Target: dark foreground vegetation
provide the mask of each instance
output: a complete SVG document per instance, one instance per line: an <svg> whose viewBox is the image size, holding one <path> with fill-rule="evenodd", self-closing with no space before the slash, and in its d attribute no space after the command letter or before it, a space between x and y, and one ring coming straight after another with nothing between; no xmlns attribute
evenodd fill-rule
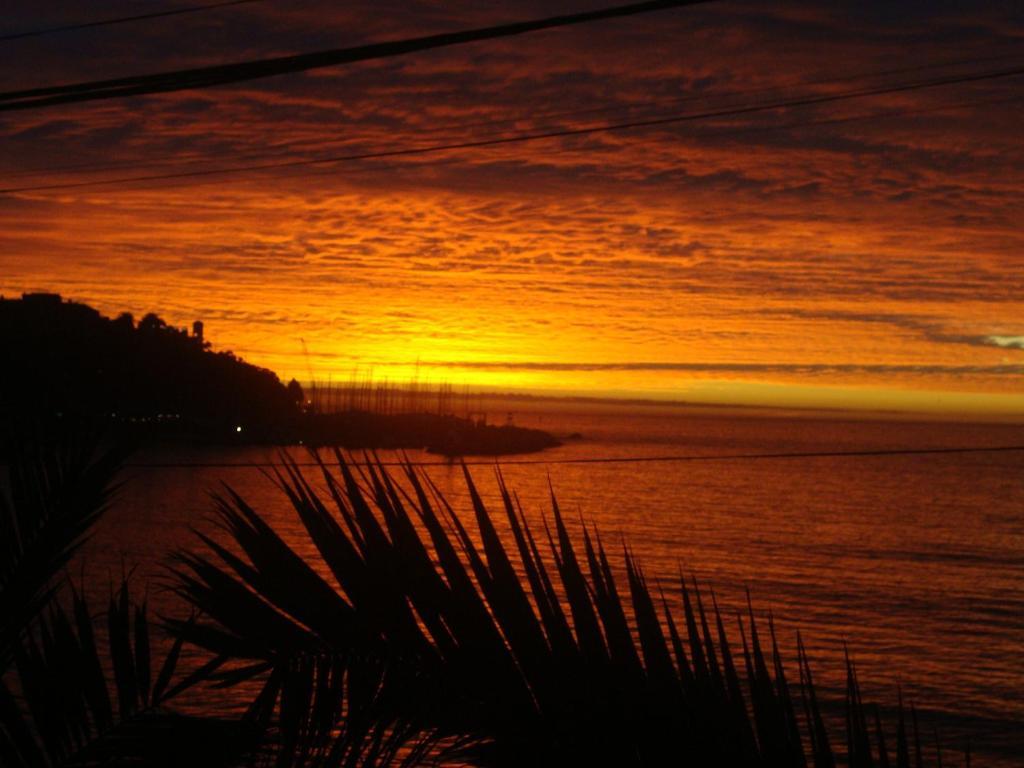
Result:
<svg viewBox="0 0 1024 768"><path fill-rule="evenodd" d="M0 345L6 354L0 380L0 425L39 420L96 425L138 443L154 441L235 445L259 444L336 446L348 448L425 448L440 455L496 455L536 451L559 444L546 432L509 425L493 426L444 411L433 413L416 410L382 413L360 405L337 413L308 408L303 388L294 379L285 386L272 371L251 365L229 352L213 352L204 337L202 322L196 322L191 330L172 327L152 312L137 322L128 312L111 320L85 304L62 300L57 294L28 294L17 300L0 299Z"/></svg>
<svg viewBox="0 0 1024 768"><path fill-rule="evenodd" d="M912 712L886 724L861 697L854 666L847 662L846 732L829 733L816 695L809 661L798 639L794 666L784 666L772 626L749 610L739 621L738 645L709 594L681 580L665 591L653 587L628 549L615 564L593 530L572 538L552 496L552 517L540 536L527 525L515 496L501 484L504 537L466 472L475 521L467 527L427 478L408 465L396 478L381 465L353 465L338 453L311 478L284 457L277 479L316 551L315 561L306 561L239 495L225 485L214 498L225 540L197 535L196 547L178 553L169 569L168 585L194 609L190 617L165 617L157 626L168 642L158 643L144 602L133 602L125 582L101 612L65 581L63 567L110 499L117 455L97 455L89 443L65 443L40 450L20 450L0 507L0 682L0 764L5 766L176 765L376 766L453 763L483 766L815 766L920 766L932 760L922 751ZM201 685L227 688L243 704L236 719L196 715Z"/></svg>

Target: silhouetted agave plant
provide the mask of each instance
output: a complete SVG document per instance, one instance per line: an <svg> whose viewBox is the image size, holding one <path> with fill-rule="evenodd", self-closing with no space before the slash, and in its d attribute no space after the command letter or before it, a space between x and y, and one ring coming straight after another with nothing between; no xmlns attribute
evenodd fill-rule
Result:
<svg viewBox="0 0 1024 768"><path fill-rule="evenodd" d="M499 487L512 542L504 543L470 476L464 473L477 525L475 538L426 476L406 464L401 484L378 462L362 468L336 453L339 474L319 463L326 496L287 457L276 480L298 514L321 560L315 567L294 551L239 494L227 487L214 500L233 547L202 535L209 552L179 552L174 569L177 591L199 611L199 620L171 623L175 635L212 653L210 679L226 686L257 686L244 720L259 727L277 765L346 766L455 761L484 766L557 765L666 765L835 766L837 759L818 703L803 642L798 642L798 695L783 668L770 620L767 649L752 609L740 620L741 652L735 651L716 606L707 612L700 589L680 579L683 614L674 616L660 590L653 592L633 555L624 552L625 579L616 579L602 541L585 528L580 541L572 541L552 493L552 525L539 542L499 474ZM920 749L910 751L901 708L895 755L889 755L876 709L871 727L852 664L847 664L845 762L856 767L922 764Z"/></svg>

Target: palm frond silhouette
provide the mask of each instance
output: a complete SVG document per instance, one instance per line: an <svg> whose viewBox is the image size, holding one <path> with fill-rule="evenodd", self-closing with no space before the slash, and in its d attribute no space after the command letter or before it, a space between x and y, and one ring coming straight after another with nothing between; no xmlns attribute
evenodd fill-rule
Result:
<svg viewBox="0 0 1024 768"><path fill-rule="evenodd" d="M240 495L227 486L214 500L230 546L203 535L204 551L179 551L174 568L177 591L199 611L198 621L171 623L177 637L206 650L213 661L212 682L255 690L245 720L261 730L278 766L385 765L453 762L483 766L544 765L667 765L834 766L837 762L802 642L798 642L796 680L785 670L770 619L767 641L751 607L738 621L740 644L738 651L711 594L712 611L705 609L706 592L681 578L677 586L683 611L673 610L661 587L653 587L627 548L616 570L598 534L586 528L573 540L552 492L551 522L539 538L527 523L516 497L498 476L505 538L464 467L475 523L471 532L427 477L408 464L396 478L378 461L361 468L336 452L337 473L320 460L316 484L288 457L275 479L300 519L318 557L305 559ZM863 703L854 665L847 663L845 759L850 766L909 766L908 734L901 714L895 754L890 756L876 712Z"/></svg>
<svg viewBox="0 0 1024 768"><path fill-rule="evenodd" d="M240 754L250 748L244 724L208 717L179 715L165 707L168 701L204 677L206 669L175 677L183 641L175 641L159 663L154 657L152 631L146 603L132 600L126 579L113 591L106 612L95 614L82 591L69 585L62 571L109 504L116 487L114 479L120 465L121 450L101 451L94 436L18 443L7 467L8 493L0 493L0 540L5 552L0 564L0 764L7 768L47 768L96 765L219 766L236 763Z"/></svg>

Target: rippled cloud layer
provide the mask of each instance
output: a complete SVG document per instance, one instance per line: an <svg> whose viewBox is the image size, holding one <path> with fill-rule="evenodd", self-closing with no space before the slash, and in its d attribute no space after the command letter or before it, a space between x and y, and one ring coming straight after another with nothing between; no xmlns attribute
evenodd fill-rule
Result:
<svg viewBox="0 0 1024 768"><path fill-rule="evenodd" d="M57 290L112 312L157 310L179 325L202 316L214 341L285 375L307 376L303 340L317 376L348 376L354 368L400 378L425 367L459 382L601 392L691 392L695 381L733 382L844 388L855 395L874 389L987 393L1024 413L1024 234L1024 153L1019 138L1022 76L990 76L1024 65L1024 19L1014 3L788 3L772 5L723 3L222 88L0 116L0 189L0 219L0 291ZM361 43L586 8L600 3L417 3L331 4L256 3L164 23L8 43L3 50L2 90ZM318 161L673 118L688 119L640 128L360 160ZM86 13L77 3L18 10L7 23L13 30L66 22ZM822 97L960 77L969 81L827 102ZM819 103L760 109L801 100Z"/></svg>

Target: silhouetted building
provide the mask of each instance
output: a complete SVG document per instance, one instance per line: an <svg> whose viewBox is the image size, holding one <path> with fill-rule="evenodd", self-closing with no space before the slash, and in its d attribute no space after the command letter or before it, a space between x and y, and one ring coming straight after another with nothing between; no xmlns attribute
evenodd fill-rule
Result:
<svg viewBox="0 0 1024 768"><path fill-rule="evenodd" d="M192 336L200 346L204 343L204 325L202 321L198 320L193 322L192 329Z"/></svg>

